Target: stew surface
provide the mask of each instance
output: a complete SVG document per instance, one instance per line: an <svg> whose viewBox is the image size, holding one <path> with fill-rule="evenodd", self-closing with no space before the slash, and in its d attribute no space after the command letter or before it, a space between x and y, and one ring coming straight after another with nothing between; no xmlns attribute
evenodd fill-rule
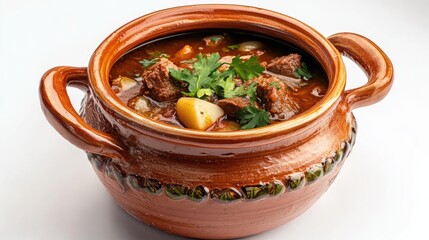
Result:
<svg viewBox="0 0 429 240"><path fill-rule="evenodd" d="M161 39L143 45L126 54L114 64L109 75L112 89L123 103L138 113L153 120L170 124L175 126L210 131L233 131L258 127L289 119L303 112L311 107L323 97L328 87L328 80L321 66L310 56L299 49L265 37L245 33L220 31L218 32L204 32L184 34Z"/></svg>

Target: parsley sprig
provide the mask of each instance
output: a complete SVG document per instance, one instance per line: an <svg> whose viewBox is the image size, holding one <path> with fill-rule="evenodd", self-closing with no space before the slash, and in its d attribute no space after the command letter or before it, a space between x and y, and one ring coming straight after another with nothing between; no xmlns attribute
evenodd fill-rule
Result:
<svg viewBox="0 0 429 240"><path fill-rule="evenodd" d="M144 68L145 68L149 67L153 65L161 58L169 58L170 56L170 55L163 53L159 51L145 51L153 58L151 59L144 59L138 62L143 65L141 66Z"/></svg>
<svg viewBox="0 0 429 240"><path fill-rule="evenodd" d="M218 68L223 64L219 61L220 57L218 53L211 54L209 57L205 56L204 57L201 53L197 55L197 61L193 65L193 69L191 72L189 69L177 70L173 68L169 68L170 75L174 78L178 80L183 81L188 83L188 88L189 92L183 92L184 95L192 97L196 97L201 98L206 95L208 96L212 95L213 91L210 87L212 82L218 79L219 75Z"/></svg>
<svg viewBox="0 0 429 240"><path fill-rule="evenodd" d="M238 75L242 80L246 80L246 81L259 76L265 69L265 68L261 66L258 60L255 56L251 56L247 61L243 62L239 55L238 55L233 58L229 68L225 73L227 75Z"/></svg>
<svg viewBox="0 0 429 240"><path fill-rule="evenodd" d="M308 80L312 78L312 74L310 72L306 63L304 62L302 62L300 68L296 68L294 72L294 76L299 78L303 78L304 80Z"/></svg>
<svg viewBox="0 0 429 240"><path fill-rule="evenodd" d="M188 83L188 92L183 92L184 95L192 97L202 98L206 96L210 96L215 93L222 98L249 97L253 106L246 106L237 113L237 118L243 129L248 129L268 125L270 120L267 112L254 106L256 99L256 91L257 87L256 82L249 84L243 84L240 86L236 86L235 78L238 77L243 81L248 81L260 75L265 69L260 64L257 58L253 56L246 61L241 60L240 55L235 56L230 63L219 62L220 58L219 53L213 53L208 56L200 54L197 55L196 60L193 64L193 70L185 69L179 70L172 68L169 69L170 74L174 79ZM224 64L229 64L229 68L222 73L217 69Z"/></svg>
<svg viewBox="0 0 429 240"><path fill-rule="evenodd" d="M247 106L238 111L236 115L238 119L242 129L251 129L268 125L270 121L268 113L265 110L256 108L255 106Z"/></svg>

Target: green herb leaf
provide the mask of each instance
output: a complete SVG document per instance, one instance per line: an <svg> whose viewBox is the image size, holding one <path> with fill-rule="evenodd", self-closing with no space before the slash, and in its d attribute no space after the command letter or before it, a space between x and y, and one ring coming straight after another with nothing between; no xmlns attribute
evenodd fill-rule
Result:
<svg viewBox="0 0 429 240"><path fill-rule="evenodd" d="M280 88L280 86L278 82L274 81L272 82L270 82L269 85L271 87L275 87L278 91Z"/></svg>
<svg viewBox="0 0 429 240"><path fill-rule="evenodd" d="M147 55L148 54L151 59L158 58L168 58L171 56L161 51L157 50L146 50Z"/></svg>
<svg viewBox="0 0 429 240"><path fill-rule="evenodd" d="M242 129L251 129L268 125L270 120L268 114L265 110L259 109L254 106L247 106L238 111L236 115L238 119Z"/></svg>
<svg viewBox="0 0 429 240"><path fill-rule="evenodd" d="M226 47L230 49L232 50L235 50L239 48L241 46L237 44L233 44L235 45L230 45Z"/></svg>
<svg viewBox="0 0 429 240"><path fill-rule="evenodd" d="M214 36L210 38L210 41L214 43L215 43L222 39L222 38L218 36Z"/></svg>
<svg viewBox="0 0 429 240"><path fill-rule="evenodd" d="M216 81L219 76L218 68L223 64L219 62L220 57L218 53L212 53L209 57L203 56L200 52L197 56L196 62L193 64L193 68L192 72L188 69L184 69L180 71L173 69L169 69L171 76L177 80L187 82L189 92L183 94L188 96L201 98L206 95L211 95L212 91L209 89L213 81ZM206 90L199 91L204 88L206 88Z"/></svg>
<svg viewBox="0 0 429 240"><path fill-rule="evenodd" d="M260 75L265 69L265 68L261 66L258 60L255 56L250 57L250 59L244 62L240 59L240 55L236 55L232 60L229 70L233 70L241 79L245 80L249 80Z"/></svg>
<svg viewBox="0 0 429 240"><path fill-rule="evenodd" d="M302 62L300 68L295 69L294 74L295 77L302 78L305 80L308 80L312 78L312 75L308 69L308 67L306 63L304 62Z"/></svg>
<svg viewBox="0 0 429 240"><path fill-rule="evenodd" d="M232 77L235 75L230 75L226 78L220 77L218 81L214 82L212 86L211 86L220 97L225 98L244 97L248 96L251 100L253 103L256 99L256 82L252 83L248 86L244 84L236 88L236 84Z"/></svg>
<svg viewBox="0 0 429 240"><path fill-rule="evenodd" d="M141 64L142 64L143 68L146 68L151 66L157 62L159 60L156 58L149 60L148 59L144 59L138 62Z"/></svg>
<svg viewBox="0 0 429 240"><path fill-rule="evenodd" d="M257 83L255 82L251 83L247 88L247 94L250 98L250 100L252 104L252 106L253 106L255 102L257 97L256 93L257 89Z"/></svg>
<svg viewBox="0 0 429 240"><path fill-rule="evenodd" d="M213 90L209 88L202 88L198 90L196 94L196 95L198 98L202 98L204 96L211 96L213 94Z"/></svg>

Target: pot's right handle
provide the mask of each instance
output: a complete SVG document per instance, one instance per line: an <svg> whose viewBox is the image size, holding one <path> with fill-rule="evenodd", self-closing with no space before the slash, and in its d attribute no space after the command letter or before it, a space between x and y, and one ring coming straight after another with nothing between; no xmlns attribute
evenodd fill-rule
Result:
<svg viewBox="0 0 429 240"><path fill-rule="evenodd" d="M344 96L344 100L350 109L354 109L360 107L367 106L377 102L384 98L387 94L392 86L394 73L392 63L385 53L374 43L370 40L360 35L353 33L338 33L328 37L328 40L345 56L349 58L361 67L368 77L368 82L363 86L345 91Z"/></svg>
<svg viewBox="0 0 429 240"><path fill-rule="evenodd" d="M49 70L43 75L40 85L40 99L43 111L51 125L65 138L73 144L86 151L103 155L108 157L121 159L124 158L125 152L122 144L110 135L100 131L92 127L84 121L74 109L67 94L66 87L70 85L77 87L89 93L88 77L86 68L80 68L64 66L62 67L56 67Z"/></svg>

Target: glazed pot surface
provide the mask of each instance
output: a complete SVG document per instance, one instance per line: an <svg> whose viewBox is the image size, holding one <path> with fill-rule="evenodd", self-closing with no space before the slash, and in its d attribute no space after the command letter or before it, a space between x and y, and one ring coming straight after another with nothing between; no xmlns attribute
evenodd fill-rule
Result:
<svg viewBox="0 0 429 240"><path fill-rule="evenodd" d="M339 33L327 39L311 28L295 19L266 10L251 7L227 5L197 5L164 10L141 17L125 25L110 35L94 53L88 68L59 67L51 69L43 76L40 87L42 107L50 123L69 141L87 152L96 173L106 188L121 207L138 219L163 230L176 234L190 237L215 239L244 237L268 230L292 220L307 209L326 191L337 175L355 142L356 124L351 110L374 103L382 99L390 89L393 78L393 68L389 59L374 43L364 37L350 33ZM238 29L266 35L297 46L311 55L323 66L329 79L329 87L326 95L314 107L290 120L254 130L218 133L182 129L150 120L137 114L120 102L111 89L109 83L109 72L115 62L128 51L148 41L173 34L212 28ZM340 52L349 56L361 66L368 75L368 83L356 89L344 91L346 76ZM66 85L78 86L87 93L79 116L73 108L66 93Z"/></svg>

